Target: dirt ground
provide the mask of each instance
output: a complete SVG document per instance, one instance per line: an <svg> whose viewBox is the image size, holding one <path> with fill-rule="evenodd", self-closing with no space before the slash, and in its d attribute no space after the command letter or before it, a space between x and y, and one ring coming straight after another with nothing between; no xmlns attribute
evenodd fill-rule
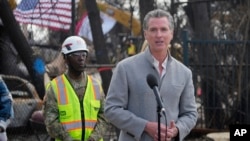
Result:
<svg viewBox="0 0 250 141"><path fill-rule="evenodd" d="M50 141L50 139L51 138L47 137L47 135L39 135L39 139L34 135L22 134L22 135L20 134L18 135L8 135L8 141Z"/></svg>
<svg viewBox="0 0 250 141"><path fill-rule="evenodd" d="M39 134L37 137L35 134L31 133L29 134L8 134L8 136L9 140L7 141L50 141L50 137L46 134ZM214 141L210 139L205 137L191 137L184 140L185 141ZM103 141L116 141L118 140L107 139L107 138Z"/></svg>
<svg viewBox="0 0 250 141"><path fill-rule="evenodd" d="M50 141L50 137L49 136L42 126L37 128L33 128L30 126L28 127L23 128L19 128L11 129L7 130L8 140L9 141ZM188 136L187 137L184 141L214 141L203 135L195 133L193 133ZM104 141L117 141L116 137L115 128L111 128L114 126L110 126L110 128L107 132L104 138Z"/></svg>

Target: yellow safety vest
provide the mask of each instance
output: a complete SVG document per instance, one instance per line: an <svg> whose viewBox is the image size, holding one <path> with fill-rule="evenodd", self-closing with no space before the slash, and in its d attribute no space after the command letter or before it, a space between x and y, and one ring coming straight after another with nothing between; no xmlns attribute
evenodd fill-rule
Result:
<svg viewBox="0 0 250 141"><path fill-rule="evenodd" d="M73 88L70 83L67 79L64 74L52 80L51 85L55 93L57 99L59 112L59 119L61 123L62 123L64 127L69 133L72 138L73 139L78 140L82 140L82 122L84 122L85 126L85 130L84 141L88 139L92 132L97 122L97 115L99 111L101 104L100 102L102 89L100 83L96 80L89 76L87 77L88 81L85 93L83 102L84 114L84 121L82 121L81 109L80 107L81 105L79 100Z"/></svg>

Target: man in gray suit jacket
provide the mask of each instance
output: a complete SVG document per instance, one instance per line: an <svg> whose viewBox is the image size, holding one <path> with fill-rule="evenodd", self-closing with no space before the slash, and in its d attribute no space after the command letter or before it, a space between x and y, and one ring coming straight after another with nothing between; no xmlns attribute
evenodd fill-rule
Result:
<svg viewBox="0 0 250 141"><path fill-rule="evenodd" d="M190 132L196 124L198 116L191 70L175 59L170 54L169 45L173 37L174 24L172 16L168 12L158 9L157 9L150 12L145 16L143 24L144 36L148 43L148 47L141 53L125 59L118 63L113 73L105 104L105 115L110 121L114 125L121 130L119 137L119 141L157 141L159 140L164 141L177 140L182 141ZM159 101L158 104L153 90L149 86L146 79L149 73L155 77L158 84L159 92L165 112L161 112L159 117L158 106L159 108Z"/></svg>

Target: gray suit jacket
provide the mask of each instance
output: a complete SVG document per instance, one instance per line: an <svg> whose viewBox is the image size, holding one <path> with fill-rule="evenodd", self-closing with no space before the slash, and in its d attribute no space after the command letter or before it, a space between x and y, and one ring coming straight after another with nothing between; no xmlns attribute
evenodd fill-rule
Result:
<svg viewBox="0 0 250 141"><path fill-rule="evenodd" d="M174 120L179 130L179 136L177 140L183 140L189 133L196 124L197 118L198 117L193 83L191 70L169 55L166 68L166 73L161 80L156 69L154 68L152 55L150 53L149 48L146 51L123 60L117 64L117 66L114 70L107 96L105 107L105 115L110 121L114 125L121 130L119 138L119 141L152 141L153 139L146 133L144 131L145 126L148 121L158 121L157 110L157 101L152 89L148 86L146 78L148 74L152 74L156 76L158 80L160 94L166 110L166 121L163 115L161 118L161 122L169 125L170 120Z"/></svg>

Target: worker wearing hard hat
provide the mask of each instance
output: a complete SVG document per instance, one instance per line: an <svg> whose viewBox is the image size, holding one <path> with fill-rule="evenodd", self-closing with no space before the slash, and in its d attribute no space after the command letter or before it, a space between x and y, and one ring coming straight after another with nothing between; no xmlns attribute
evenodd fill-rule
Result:
<svg viewBox="0 0 250 141"><path fill-rule="evenodd" d="M103 115L103 111L104 95L100 82L92 77L86 74L85 69L85 62L89 51L85 42L81 37L75 36L70 36L63 42L62 47L62 53L64 57L67 68L66 72L52 80L46 87L46 94L44 98L44 105L43 112L45 120L45 124L47 128L47 130L51 137L57 140L70 141L96 141L103 140L103 136L106 131L106 128L108 125Z"/></svg>

